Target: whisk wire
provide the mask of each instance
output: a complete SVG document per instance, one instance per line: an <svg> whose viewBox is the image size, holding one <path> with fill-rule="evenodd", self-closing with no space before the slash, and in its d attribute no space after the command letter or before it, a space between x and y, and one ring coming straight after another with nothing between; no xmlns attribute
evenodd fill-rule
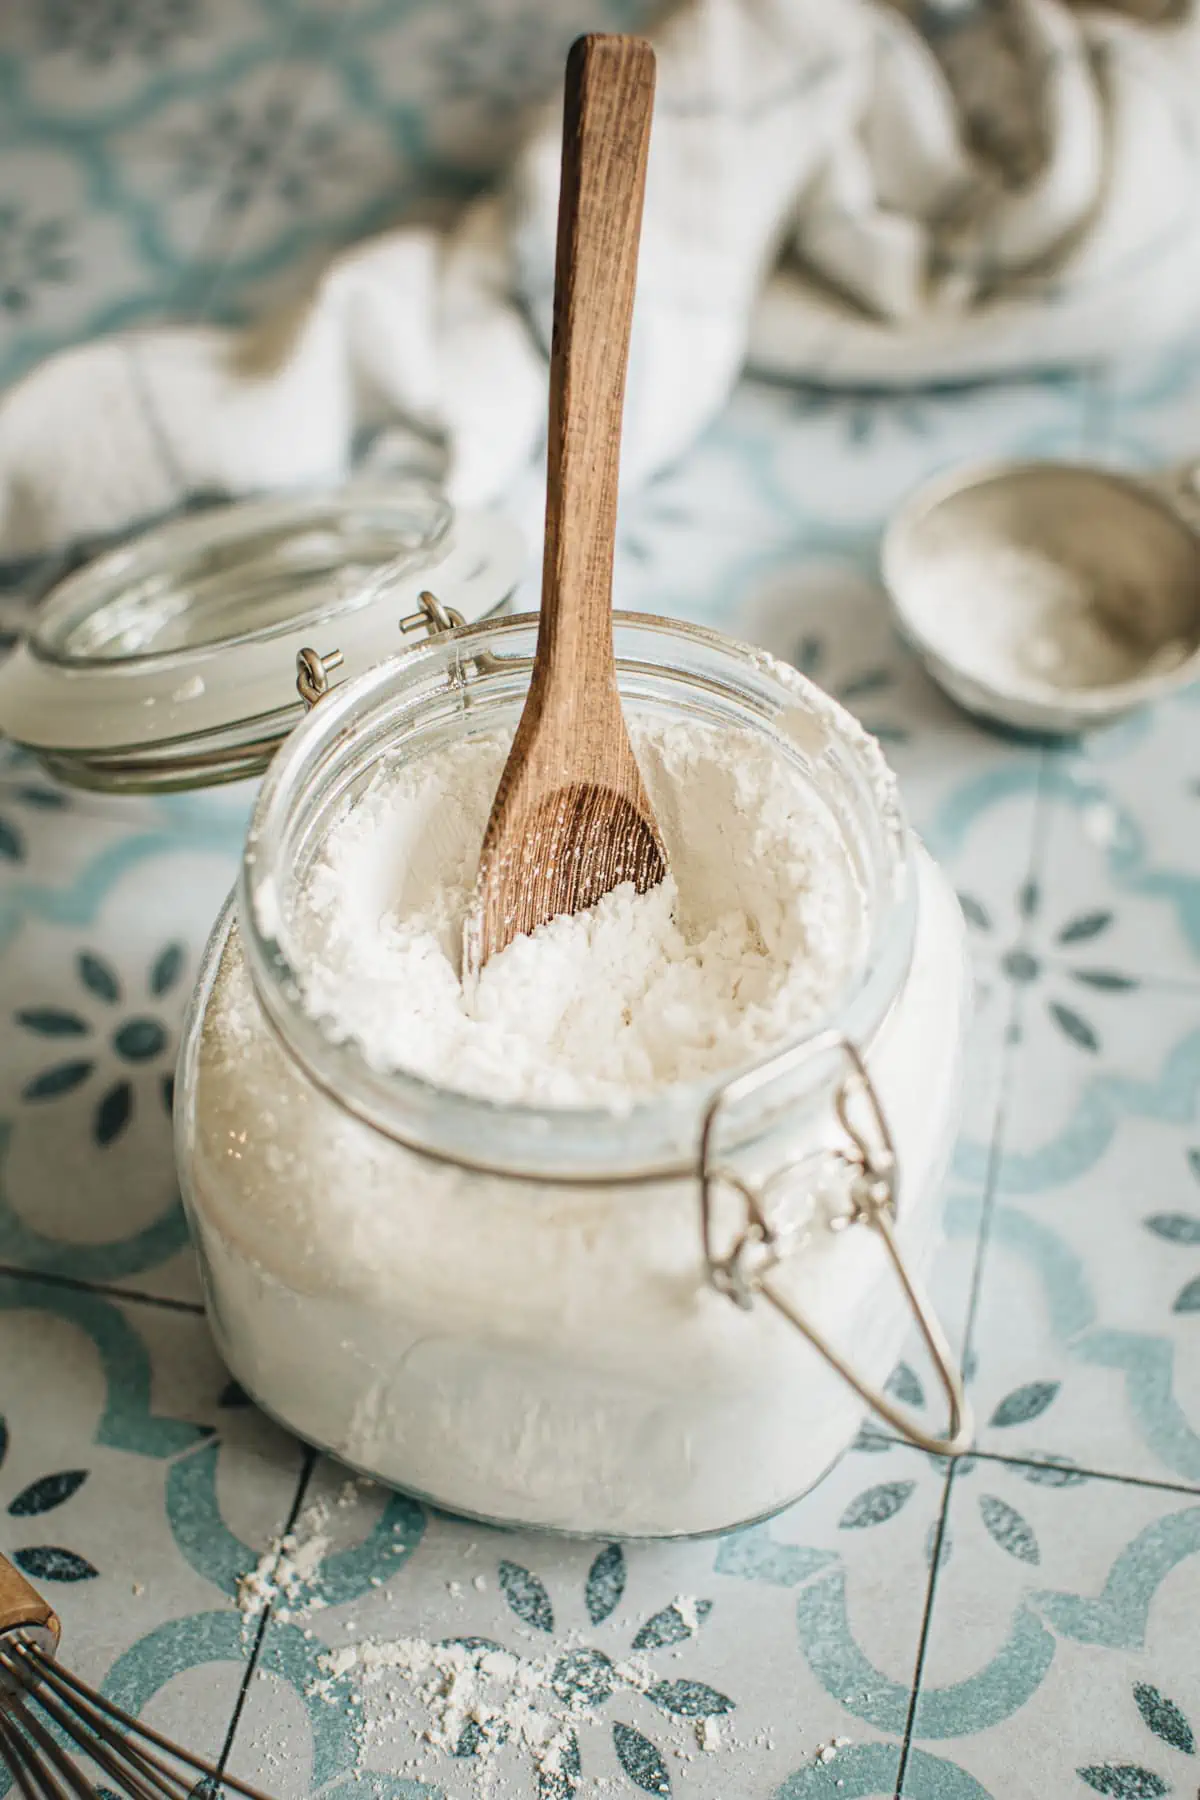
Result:
<svg viewBox="0 0 1200 1800"><path fill-rule="evenodd" d="M131 1800L188 1800L196 1784L171 1763L181 1764L216 1789L225 1788L250 1800L269 1800L262 1792L183 1748L120 1708L19 1633L0 1637L0 1759L12 1774L23 1800L96 1800L96 1791L32 1710L34 1705ZM154 1753L161 1750L172 1762Z"/></svg>
<svg viewBox="0 0 1200 1800"><path fill-rule="evenodd" d="M64 1790L56 1786L50 1777L50 1771L54 1770L66 1785L66 1790L75 1794L78 1800L92 1800L92 1788L21 1697L12 1709L13 1718L41 1753L44 1762L35 1762L35 1769L46 1790L53 1794L61 1794Z"/></svg>
<svg viewBox="0 0 1200 1800"><path fill-rule="evenodd" d="M37 1694L38 1703L54 1723L113 1780L131 1796L131 1800L156 1800L172 1791L152 1782L148 1785L141 1777L141 1766L146 1760L135 1744L122 1744L102 1718L79 1702L79 1718L73 1717L54 1695L51 1672L44 1677L45 1686ZM190 1792L190 1785L167 1770L184 1797ZM123 1767L119 1755L126 1758L130 1767ZM115 1756L110 1746L114 1744L119 1754Z"/></svg>
<svg viewBox="0 0 1200 1800"><path fill-rule="evenodd" d="M0 1758L11 1772L24 1800L39 1800L37 1789L31 1780L25 1764L26 1751L18 1733L11 1728L2 1711L0 1711Z"/></svg>
<svg viewBox="0 0 1200 1800"><path fill-rule="evenodd" d="M136 1769L144 1773L149 1770L152 1778L149 1793L156 1793L155 1779L162 1777L174 1783L184 1796L189 1794L193 1784L168 1765L116 1731L108 1718L91 1700L75 1692L73 1680L54 1663L48 1661L38 1676L42 1685L38 1702L58 1720L64 1730L110 1774L120 1780L121 1770L112 1764L113 1752L133 1763ZM79 1730L81 1723L101 1741L98 1747ZM69 1708L74 1708L78 1722L72 1720ZM52 1703L50 1693L57 1697Z"/></svg>

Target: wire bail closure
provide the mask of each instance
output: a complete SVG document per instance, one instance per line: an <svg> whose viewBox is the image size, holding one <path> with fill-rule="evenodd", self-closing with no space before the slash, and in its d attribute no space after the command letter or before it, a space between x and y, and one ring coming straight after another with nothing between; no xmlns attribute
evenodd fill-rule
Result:
<svg viewBox="0 0 1200 1800"><path fill-rule="evenodd" d="M339 648L322 655L310 647L303 647L296 656L296 688L307 711L311 711L330 689L329 673L342 665L344 658ZM429 590L423 590L418 597L418 611L400 618L397 629L404 635L423 627L430 638L461 627L466 623L457 609L447 606Z"/></svg>
<svg viewBox="0 0 1200 1800"><path fill-rule="evenodd" d="M699 1149L703 1251L710 1285L744 1310L750 1310L759 1294L787 1319L874 1412L918 1448L937 1455L960 1456L970 1448L974 1426L959 1371L939 1321L909 1269L895 1234L897 1163L893 1140L874 1085L857 1047L834 1032L812 1042L793 1046L727 1082L711 1097L702 1121ZM931 1433L853 1369L842 1353L783 1296L770 1277L789 1254L784 1235L768 1216L763 1193L716 1161L713 1142L724 1108L750 1096L776 1078L825 1052L840 1053L850 1065L834 1100L837 1117L851 1148L827 1150L824 1157L850 1171L849 1211L832 1225L835 1230L864 1224L881 1239L934 1364L947 1402L949 1418L944 1436ZM716 1193L721 1185L735 1189L746 1205L745 1223L728 1255L718 1256L714 1240Z"/></svg>

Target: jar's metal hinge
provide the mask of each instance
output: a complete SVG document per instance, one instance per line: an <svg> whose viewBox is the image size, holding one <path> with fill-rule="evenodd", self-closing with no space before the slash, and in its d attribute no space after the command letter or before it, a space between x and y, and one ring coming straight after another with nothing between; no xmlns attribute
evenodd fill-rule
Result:
<svg viewBox="0 0 1200 1800"><path fill-rule="evenodd" d="M329 674L341 666L344 660L342 651L338 649L322 654L307 646L298 651L296 661L296 688L307 710L311 710L330 690ZM418 610L400 619L398 629L404 635L423 627L430 638L464 626L465 620L456 609L448 607L428 589L418 595Z"/></svg>
<svg viewBox="0 0 1200 1800"><path fill-rule="evenodd" d="M418 597L418 610L400 619L398 629L403 636L423 627L429 637L463 627L465 623L463 616L455 609L444 605L438 597L428 590L423 590Z"/></svg>
<svg viewBox="0 0 1200 1800"><path fill-rule="evenodd" d="M343 662L343 653L337 648L323 655L308 647L304 647L297 653L296 664L297 673L296 682L297 689L306 709L311 710L330 689L329 672L341 666Z"/></svg>
<svg viewBox="0 0 1200 1800"><path fill-rule="evenodd" d="M788 1320L875 1413L917 1447L937 1455L958 1456L971 1448L973 1424L961 1377L945 1335L927 1299L909 1269L894 1229L897 1163L893 1141L875 1089L859 1051L847 1040L832 1032L816 1042L792 1047L728 1082L712 1096L702 1122L699 1153L703 1248L709 1281L716 1290L747 1311L759 1294ZM786 1236L770 1218L764 1194L717 1161L714 1146L720 1116L729 1105L749 1097L799 1064L827 1053L843 1056L850 1066L838 1089L835 1110L850 1147L825 1154L849 1173L848 1210L834 1222L837 1229L863 1224L880 1237L935 1367L948 1405L948 1424L944 1434L933 1433L855 1371L843 1354L791 1303L771 1277L788 1256ZM722 1187L734 1190L745 1204L745 1220L729 1252L719 1256L715 1244L717 1193ZM773 1179L777 1182L793 1171L783 1169Z"/></svg>

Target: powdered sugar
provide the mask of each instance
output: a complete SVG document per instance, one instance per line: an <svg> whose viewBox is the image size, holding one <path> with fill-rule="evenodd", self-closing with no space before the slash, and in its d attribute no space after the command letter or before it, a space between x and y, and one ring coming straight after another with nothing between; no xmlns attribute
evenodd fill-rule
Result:
<svg viewBox="0 0 1200 1800"><path fill-rule="evenodd" d="M905 607L925 641L961 673L1003 691L1098 689L1170 672L1186 659L1193 647L1183 639L1147 643L1137 624L1145 610L1117 576L1105 579L1055 559L1031 544L987 542L984 546L968 542L959 547L943 547L906 593Z"/></svg>
<svg viewBox="0 0 1200 1800"><path fill-rule="evenodd" d="M654 1682L655 1672L644 1659L634 1657L619 1663L597 1651L581 1650L538 1657L519 1656L485 1639L468 1638L438 1642L411 1637L342 1646L319 1657L319 1666L329 1683L350 1677L361 1685L367 1702L362 1718L362 1757L395 1720L397 1690L408 1689L426 1706L430 1721L423 1740L433 1748L461 1757L466 1749L476 1759L477 1791L490 1792L489 1761L499 1747L509 1744L529 1757L542 1790L556 1777L578 1776L577 1726L593 1715L594 1707L619 1691L645 1692Z"/></svg>
<svg viewBox="0 0 1200 1800"><path fill-rule="evenodd" d="M374 1485L367 1479L346 1480L336 1496L318 1499L302 1510L290 1530L273 1539L252 1570L238 1578L236 1593L238 1608L246 1627L252 1624L270 1607L276 1619L286 1622L296 1611L311 1612L325 1605L321 1597L313 1592L313 1586L332 1540L326 1529L337 1513L355 1506L361 1493Z"/></svg>
<svg viewBox="0 0 1200 1800"><path fill-rule="evenodd" d="M469 998L458 976L463 921L471 903L480 841L508 749L506 735L492 732L382 773L334 828L306 882L297 926L307 965L304 996L309 1010L357 1041L377 1068L403 1067L468 1092L547 1105L626 1105L658 1086L701 1078L753 1060L825 1014L853 972L863 946L863 904L844 846L800 769L759 735L692 724L635 726L635 741L670 854L671 876L646 895L624 885L585 914L559 918L489 961Z"/></svg>
<svg viewBox="0 0 1200 1800"><path fill-rule="evenodd" d="M438 1614L432 1636L428 1608L407 1582L363 1601L367 1617L323 1610L303 1695L342 1713L354 1751L353 1780L369 1796L383 1770L406 1790L453 1793L462 1800L516 1800L533 1792L557 1800L579 1793L626 1793L628 1781L650 1792L666 1792L678 1773L687 1792L690 1768L709 1761L715 1779L739 1786L749 1754L775 1749L770 1733L723 1688L670 1667L713 1610L713 1601L683 1593L647 1620L640 1609L618 1612L631 1567L613 1544L594 1555L588 1580L590 1626L572 1627L547 1614L535 1623L514 1605L514 1574L535 1580L526 1570L501 1561L499 1587L506 1590L509 1615L473 1608L468 1577L478 1547L451 1524L429 1531L425 1551L464 1578L444 1584L458 1604ZM293 1575L279 1579L291 1592L289 1611L270 1601L274 1620L290 1618L310 1642L317 1634L302 1623L320 1594L338 1585L326 1562L334 1554L332 1540L360 1536L365 1521L356 1501L374 1485L360 1480L303 1508L288 1535L265 1554L260 1569L282 1550ZM272 1787L292 1759L285 1743L277 1751L269 1723L251 1742ZM817 1763L828 1763L850 1740L839 1736L815 1749ZM595 1580L601 1569L608 1584L597 1606ZM260 1666L256 1679L267 1683L280 1673ZM614 1749L623 1773L608 1775ZM709 1637L709 1674L718 1675ZM797 1715L792 1728L803 1734L807 1723Z"/></svg>
<svg viewBox="0 0 1200 1800"><path fill-rule="evenodd" d="M678 1617L685 1632L689 1637L698 1631L701 1621L700 1604L694 1597L681 1595L674 1600L673 1611Z"/></svg>
<svg viewBox="0 0 1200 1800"><path fill-rule="evenodd" d="M276 1602L303 1602L309 1610L317 1603L308 1592L308 1586L320 1565L331 1540L319 1534L300 1542L294 1533L287 1533L273 1541L253 1570L237 1579L237 1604L244 1621L249 1625ZM286 1618L288 1610L286 1606L276 1615Z"/></svg>

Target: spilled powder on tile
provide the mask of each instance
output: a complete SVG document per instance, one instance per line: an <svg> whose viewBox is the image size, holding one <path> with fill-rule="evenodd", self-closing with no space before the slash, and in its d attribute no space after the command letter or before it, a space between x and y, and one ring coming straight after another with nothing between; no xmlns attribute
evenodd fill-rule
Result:
<svg viewBox="0 0 1200 1800"><path fill-rule="evenodd" d="M291 1530L273 1539L253 1569L238 1578L235 1600L244 1625L248 1627L270 1607L281 1622L324 1607L325 1601L310 1592L332 1540L325 1529L337 1513L356 1503L360 1494L375 1485L366 1479L348 1480L335 1497L319 1499L302 1510Z"/></svg>

